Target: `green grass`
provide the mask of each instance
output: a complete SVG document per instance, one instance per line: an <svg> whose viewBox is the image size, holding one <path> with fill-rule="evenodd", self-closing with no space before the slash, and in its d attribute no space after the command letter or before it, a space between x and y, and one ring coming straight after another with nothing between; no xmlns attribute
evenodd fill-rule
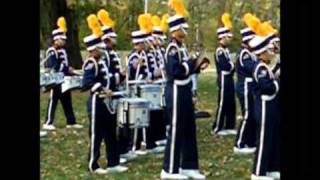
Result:
<svg viewBox="0 0 320 180"><path fill-rule="evenodd" d="M147 155L127 164L130 170L123 174L103 176L90 174L87 170L87 158L89 145L88 128L88 119L85 104L88 95L87 93L73 92L73 105L77 121L86 127L80 130L70 130L65 128L65 118L60 103L56 111L55 124L57 128L56 132L51 132L47 137L40 139L40 167L41 179L48 180L96 180L100 179L117 180L153 180L160 179L160 173L162 165L162 161L163 155ZM206 175L207 179L220 180L242 180L249 179L251 172L253 155L239 156L233 154L233 145L235 136L223 137L210 136L210 130L215 113L217 97L216 79L213 72L208 72L200 75L199 91L200 103L197 107L201 110L207 111L213 116L210 118L197 120L197 137L200 166L200 171ZM41 124L44 120L49 94L41 94ZM102 146L101 151L100 165L105 168L106 164L104 160L104 146ZM239 111L239 105L237 105L237 111Z"/></svg>

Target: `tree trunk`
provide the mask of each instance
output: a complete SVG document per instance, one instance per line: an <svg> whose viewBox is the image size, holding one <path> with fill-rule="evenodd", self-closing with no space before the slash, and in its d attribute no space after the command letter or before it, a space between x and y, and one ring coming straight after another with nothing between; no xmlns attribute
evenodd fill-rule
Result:
<svg viewBox="0 0 320 180"><path fill-rule="evenodd" d="M66 20L67 24L67 38L66 48L68 55L69 64L73 67L77 69L82 67L82 59L80 51L78 35L78 30L77 17L74 10L67 7L66 0L41 0L40 2L43 7L43 11L41 15L42 20L48 22L43 26L39 28L41 28L42 36L50 42L51 36L52 31L57 28L56 24L57 20L60 16L64 16ZM45 49L48 45L44 47Z"/></svg>

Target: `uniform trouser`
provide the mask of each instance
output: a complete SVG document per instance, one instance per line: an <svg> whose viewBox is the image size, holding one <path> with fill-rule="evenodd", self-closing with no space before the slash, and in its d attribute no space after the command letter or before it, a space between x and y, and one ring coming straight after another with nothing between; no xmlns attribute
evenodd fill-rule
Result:
<svg viewBox="0 0 320 180"><path fill-rule="evenodd" d="M156 147L156 146L155 142L158 140L162 140L166 138L166 123L164 117L164 110L160 109L161 110L151 110L150 113L150 124L148 128L146 130L147 149L150 149Z"/></svg>
<svg viewBox="0 0 320 180"><path fill-rule="evenodd" d="M237 93L238 99L239 99L243 118L240 124L235 142L235 146L239 148L243 148L247 145L249 147L255 147L256 139L256 132L257 128L255 119L254 114L254 101L253 92L249 91L248 84L244 84L244 89L242 88L238 88Z"/></svg>
<svg viewBox="0 0 320 180"><path fill-rule="evenodd" d="M280 171L280 122L279 113L276 100L266 101L256 100L259 101L255 103L256 112L256 117L258 121L258 127L257 150L255 156L253 169L253 173L257 175L262 176L266 175L266 172L276 171Z"/></svg>
<svg viewBox="0 0 320 180"><path fill-rule="evenodd" d="M165 114L165 110L163 109L159 110L158 110L153 113L154 116L157 120L152 130L149 131L154 132L154 140L156 141L166 139L166 130L167 120Z"/></svg>
<svg viewBox="0 0 320 180"><path fill-rule="evenodd" d="M117 129L118 131L118 135L117 139L118 137L118 142L119 152L120 154L124 154L128 152L130 150L130 146L129 145L132 140L131 141L132 137L132 133L131 135L132 130L127 127L122 127Z"/></svg>
<svg viewBox="0 0 320 180"><path fill-rule="evenodd" d="M89 160L89 170L92 171L99 168L98 160L100 156L100 146L103 140L106 146L106 153L108 165L106 166L111 167L119 164L119 153L117 149L116 128L116 115L110 114L105 104L104 103L102 98L97 97L97 95L92 95L89 99L87 103L87 107L90 121L89 135L90 139Z"/></svg>
<svg viewBox="0 0 320 180"><path fill-rule="evenodd" d="M196 137L196 127L195 120L194 109L192 101L192 95L191 88L189 87L173 85L173 87L169 87L167 84L166 97L167 106L166 110L170 123L170 127L167 139L167 142L165 150L163 168L166 172L173 173L179 173L179 168L186 169L199 169L198 159L198 155ZM169 95L172 94L173 96Z"/></svg>
<svg viewBox="0 0 320 180"><path fill-rule="evenodd" d="M69 125L75 124L76 122L74 114L72 105L71 92L69 91L62 93L61 92L61 85L57 85L50 90L50 97L48 105L45 124L49 125L53 124L55 113L56 108L57 106L58 100L60 100L66 117L67 123Z"/></svg>
<svg viewBox="0 0 320 180"><path fill-rule="evenodd" d="M213 129L215 133L223 129L234 129L235 127L235 116L236 110L235 99L234 84L232 75L221 75L221 79L218 85L219 90L218 97L218 106L216 112L216 120L213 124L212 129Z"/></svg>

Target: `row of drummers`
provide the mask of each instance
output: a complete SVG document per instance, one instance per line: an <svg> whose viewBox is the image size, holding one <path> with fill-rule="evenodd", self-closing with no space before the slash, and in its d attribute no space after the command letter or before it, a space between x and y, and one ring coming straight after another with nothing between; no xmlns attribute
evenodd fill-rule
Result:
<svg viewBox="0 0 320 180"><path fill-rule="evenodd" d="M126 67L122 68L121 60L115 48L117 43L117 35L111 26L101 26L102 35L96 34L97 30L93 28L93 34L83 38L90 56L84 63L82 70L78 71L74 70L68 66L68 61L66 52L64 46L66 39L65 33L61 27L53 31L53 46L48 49L46 53L46 57L43 63L45 67L45 71L41 73L40 84L44 92L53 92L58 90L62 94L70 93L71 90L76 89L83 91L90 91L91 95L87 102L87 106L90 122L89 132L90 136L89 171L103 174L105 169L100 168L98 162L101 142L104 140L106 144L108 171L124 171L128 168L119 165L119 164L135 158L139 155L143 155L149 152L154 153L160 153L164 151L166 142L166 131L168 123L164 111L165 104L164 97L164 90L166 82L166 74L164 68L165 42L166 37L161 30L155 28L152 34L140 30L132 32L132 41L134 49L128 56L126 63ZM90 28L90 24L98 23L98 18L94 15L90 15L87 19ZM106 15L104 10L100 10L97 17L104 17ZM50 100L48 107L48 115L47 119L51 118ZM52 121L46 120L45 127L52 125Z"/></svg>

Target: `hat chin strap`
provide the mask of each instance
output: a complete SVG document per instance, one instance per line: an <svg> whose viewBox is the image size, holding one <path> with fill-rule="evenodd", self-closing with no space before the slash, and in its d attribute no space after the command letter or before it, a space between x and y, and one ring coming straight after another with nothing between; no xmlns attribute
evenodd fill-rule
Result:
<svg viewBox="0 0 320 180"><path fill-rule="evenodd" d="M189 34L188 33L183 27L181 24L180 28L185 35Z"/></svg>

